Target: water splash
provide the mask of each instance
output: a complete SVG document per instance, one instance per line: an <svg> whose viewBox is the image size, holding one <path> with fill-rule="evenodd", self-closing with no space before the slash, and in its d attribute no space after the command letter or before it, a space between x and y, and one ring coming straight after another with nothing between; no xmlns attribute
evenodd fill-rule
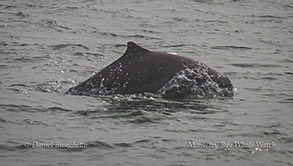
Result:
<svg viewBox="0 0 293 166"><path fill-rule="evenodd" d="M187 65L186 64L185 69L184 69L180 71L168 82L161 88L158 91L158 93L164 96L169 97L183 97L208 98L220 96L225 96L233 94L233 91L226 89L228 88L223 88L219 87L218 83L215 82L208 73L208 67L202 63L198 63L198 66L194 66L194 67ZM219 75L220 78L223 75Z"/></svg>

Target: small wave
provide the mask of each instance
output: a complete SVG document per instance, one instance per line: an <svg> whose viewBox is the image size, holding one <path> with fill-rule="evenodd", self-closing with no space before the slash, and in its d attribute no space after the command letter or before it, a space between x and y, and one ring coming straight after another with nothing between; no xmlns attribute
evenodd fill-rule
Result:
<svg viewBox="0 0 293 166"><path fill-rule="evenodd" d="M140 125L147 124L153 124L162 123L162 121L170 119L175 120L179 120L174 114L181 112L185 112L188 114L192 114L194 119L197 114L199 119L203 119L206 115L210 114L214 114L219 112L220 108L215 111L208 102L207 100L196 99L172 100L162 98L158 94L157 96L149 97L153 94L133 94L131 95L119 95L119 97L113 95L107 96L98 96L98 98L103 100L109 104L103 106L106 110L97 109L93 111L88 110L82 111L77 111L76 114L90 117L90 119L105 119L110 119L119 120L119 122L129 124L136 124ZM134 99L129 99L129 96L139 96Z"/></svg>
<svg viewBox="0 0 293 166"><path fill-rule="evenodd" d="M74 53L73 52L73 56L78 56L83 57L84 55L88 55L96 57L101 57L99 58L104 57L104 55L97 53L83 52L78 51Z"/></svg>
<svg viewBox="0 0 293 166"><path fill-rule="evenodd" d="M15 146L4 144L0 144L0 151L7 153L7 152L12 151L12 152L22 150L26 148L22 145Z"/></svg>
<svg viewBox="0 0 293 166"><path fill-rule="evenodd" d="M281 124L279 123L275 123L277 124L272 124L266 125L268 124L260 125L256 125L256 127L265 128L270 128L268 129L277 128L281 127Z"/></svg>
<svg viewBox="0 0 293 166"><path fill-rule="evenodd" d="M144 30L140 30L143 32L155 34L159 34L161 33L153 30L146 29L142 29Z"/></svg>
<svg viewBox="0 0 293 166"><path fill-rule="evenodd" d="M109 32L105 32L95 31L97 30L93 31L93 33L98 33L100 35L105 36L116 37L119 35L114 33Z"/></svg>
<svg viewBox="0 0 293 166"><path fill-rule="evenodd" d="M78 51L74 53L73 56L83 56L85 55L81 52Z"/></svg>
<svg viewBox="0 0 293 166"><path fill-rule="evenodd" d="M20 125L21 123L16 121L10 120L6 118L0 117L0 123L9 124L13 124ZM0 128L4 128L1 124Z"/></svg>
<svg viewBox="0 0 293 166"><path fill-rule="evenodd" d="M172 20L174 20L176 22L188 22L190 20L186 18L173 17L175 18L172 18Z"/></svg>
<svg viewBox="0 0 293 166"><path fill-rule="evenodd" d="M292 138L288 136L284 137L282 137L276 140L278 141L278 142L286 144L292 144L293 142L293 138ZM292 153L293 155L293 150Z"/></svg>
<svg viewBox="0 0 293 166"><path fill-rule="evenodd" d="M91 142L87 142L87 148L92 148L107 149L113 149L113 146L110 145L104 142L100 141L89 141Z"/></svg>
<svg viewBox="0 0 293 166"><path fill-rule="evenodd" d="M263 18L267 18L280 19L287 18L285 17L280 16L266 15L262 15L257 17Z"/></svg>
<svg viewBox="0 0 293 166"><path fill-rule="evenodd" d="M28 56L19 56L15 58L5 58L4 61L11 63L31 63L37 61L33 58ZM11 52L10 52L5 52L5 54L15 54ZM14 53L17 55L18 54L20 53Z"/></svg>
<svg viewBox="0 0 293 166"><path fill-rule="evenodd" d="M165 48L169 48L182 47L187 46L184 44L177 44L179 45L174 45L162 46Z"/></svg>
<svg viewBox="0 0 293 166"><path fill-rule="evenodd" d="M147 145L151 143L152 141L149 139L143 139L139 140L136 140L138 141L128 143L124 142L118 143L114 143L115 146L120 147L130 147L140 144L145 145L143 144L147 144Z"/></svg>
<svg viewBox="0 0 293 166"><path fill-rule="evenodd" d="M266 80L276 80L278 79L273 77L267 76L265 77L261 77L261 79Z"/></svg>
<svg viewBox="0 0 293 166"><path fill-rule="evenodd" d="M201 3L205 3L210 4L214 1L212 0L193 0L194 2Z"/></svg>
<svg viewBox="0 0 293 166"><path fill-rule="evenodd" d="M263 67L268 68L277 67L281 67L280 65L272 64L266 64L252 63L234 63L230 65L232 65L232 66L244 68L254 68Z"/></svg>
<svg viewBox="0 0 293 166"><path fill-rule="evenodd" d="M271 131L266 131L262 133L265 135L271 136L278 135L286 135L286 133L281 132L276 129L275 129Z"/></svg>
<svg viewBox="0 0 293 166"><path fill-rule="evenodd" d="M293 75L293 72L283 72L288 75Z"/></svg>
<svg viewBox="0 0 293 166"><path fill-rule="evenodd" d="M38 125L45 126L49 126L49 125L43 122L35 120L27 119L23 120L24 123L31 125Z"/></svg>
<svg viewBox="0 0 293 166"><path fill-rule="evenodd" d="M138 111L125 111L127 109L123 108L118 108L124 111L119 111L118 110L106 113L105 113L102 115L98 115L98 118L106 118L115 119L117 118L130 119L138 117L143 116L143 113L142 112L137 110ZM85 113L82 115L89 115L93 116L93 114L99 114L99 111L95 111L95 112L88 113L84 112L78 112L78 114Z"/></svg>
<svg viewBox="0 0 293 166"><path fill-rule="evenodd" d="M76 10L80 8L76 6L70 6L65 8L73 10Z"/></svg>
<svg viewBox="0 0 293 166"><path fill-rule="evenodd" d="M27 17L29 16L25 13L21 11L20 10L19 12L15 14L18 16L23 17Z"/></svg>
<svg viewBox="0 0 293 166"><path fill-rule="evenodd" d="M136 118L136 119L128 121L128 122L136 124L141 124L152 123L156 123L156 122L160 120L162 118L159 118L159 120L158 119L153 117L140 116Z"/></svg>
<svg viewBox="0 0 293 166"><path fill-rule="evenodd" d="M90 50L89 49L88 47L81 44L56 44L58 45L53 45L51 46L53 50L58 50L63 49L67 47L78 47L82 48L86 50Z"/></svg>
<svg viewBox="0 0 293 166"><path fill-rule="evenodd" d="M133 145L130 143L116 143L113 145L120 147L131 147Z"/></svg>
<svg viewBox="0 0 293 166"><path fill-rule="evenodd" d="M251 47L241 46L214 46L216 47L212 47L212 49L227 50L239 50L243 51L253 49Z"/></svg>
<svg viewBox="0 0 293 166"><path fill-rule="evenodd" d="M5 104L0 104L0 108L6 108L2 110L5 110L9 112L37 112L41 111L41 109L32 107L32 106L25 105L21 105Z"/></svg>
<svg viewBox="0 0 293 166"><path fill-rule="evenodd" d="M7 87L30 87L24 84L12 84Z"/></svg>
<svg viewBox="0 0 293 166"><path fill-rule="evenodd" d="M50 19L45 19L47 20L43 20L38 24L42 24L40 25L47 27L45 28L50 28L55 30L59 32L63 32L63 30L70 30L70 28L68 27L62 26L58 24L56 20Z"/></svg>
<svg viewBox="0 0 293 166"><path fill-rule="evenodd" d="M55 112L57 111L64 112L71 112L72 110L67 109L59 107L51 107L47 109L50 110L51 110Z"/></svg>
<svg viewBox="0 0 293 166"><path fill-rule="evenodd" d="M104 57L104 55L103 54L95 53L86 52L87 55L89 55L97 57Z"/></svg>
<svg viewBox="0 0 293 166"><path fill-rule="evenodd" d="M135 38L147 38L145 36L141 35L132 35L128 37Z"/></svg>

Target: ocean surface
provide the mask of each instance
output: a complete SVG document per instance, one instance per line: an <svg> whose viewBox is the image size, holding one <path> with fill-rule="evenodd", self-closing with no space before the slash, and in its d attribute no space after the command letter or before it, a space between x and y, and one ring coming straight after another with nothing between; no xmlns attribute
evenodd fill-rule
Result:
<svg viewBox="0 0 293 166"><path fill-rule="evenodd" d="M293 0L180 0L176 1L160 0L127 0L123 1L113 0L20 0L0 0L0 166L6 166L107 165L160 165L164 166L221 165L229 166L254 165L293 165L293 22ZM174 52L198 60L223 73L230 78L235 88L234 96L224 98L194 99L166 99L154 94L111 95L96 97L65 95L66 90L88 78L124 54L127 41L133 41L150 50Z"/></svg>

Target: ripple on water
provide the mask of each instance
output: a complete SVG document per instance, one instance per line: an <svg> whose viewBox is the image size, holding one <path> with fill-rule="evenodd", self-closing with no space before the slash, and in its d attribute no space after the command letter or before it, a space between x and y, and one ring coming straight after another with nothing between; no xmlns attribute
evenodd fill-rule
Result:
<svg viewBox="0 0 293 166"><path fill-rule="evenodd" d="M237 50L241 51L250 50L252 49L252 47L240 46L236 46L230 45L232 46L216 46L212 47L212 49L227 50Z"/></svg>
<svg viewBox="0 0 293 166"><path fill-rule="evenodd" d="M282 67L281 65L273 64L268 64L252 63L234 63L230 65L232 65L232 66L244 68L262 68L260 67L267 68L278 67Z"/></svg>
<svg viewBox="0 0 293 166"><path fill-rule="evenodd" d="M86 46L81 44L56 44L58 45L53 45L51 46L53 50L58 50L63 49L67 47L74 48L74 47L81 48L86 49L84 50L88 50L90 49Z"/></svg>
<svg viewBox="0 0 293 166"><path fill-rule="evenodd" d="M87 143L87 147L89 148L93 148L95 149L97 148L103 150L113 149L114 147L111 145L105 142L101 141L92 141L88 142L85 143Z"/></svg>

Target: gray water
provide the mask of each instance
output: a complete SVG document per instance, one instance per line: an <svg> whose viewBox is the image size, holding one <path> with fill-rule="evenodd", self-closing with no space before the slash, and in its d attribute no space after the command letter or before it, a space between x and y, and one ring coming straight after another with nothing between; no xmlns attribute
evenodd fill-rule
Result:
<svg viewBox="0 0 293 166"><path fill-rule="evenodd" d="M131 0L124 1L106 0L101 1L37 0L0 0L0 7L0 157L0 165L43 165L204 165L293 165L293 134L292 129L293 85L293 0L225 0L221 1L205 0L156 1L152 0L139 1ZM165 99L153 94L119 95L92 97L64 95L66 90L88 78L121 56L125 52L127 41L133 41L150 50L175 52L200 61L228 76L235 86L234 96L230 98L194 99ZM59 144L82 146L60 147Z"/></svg>

